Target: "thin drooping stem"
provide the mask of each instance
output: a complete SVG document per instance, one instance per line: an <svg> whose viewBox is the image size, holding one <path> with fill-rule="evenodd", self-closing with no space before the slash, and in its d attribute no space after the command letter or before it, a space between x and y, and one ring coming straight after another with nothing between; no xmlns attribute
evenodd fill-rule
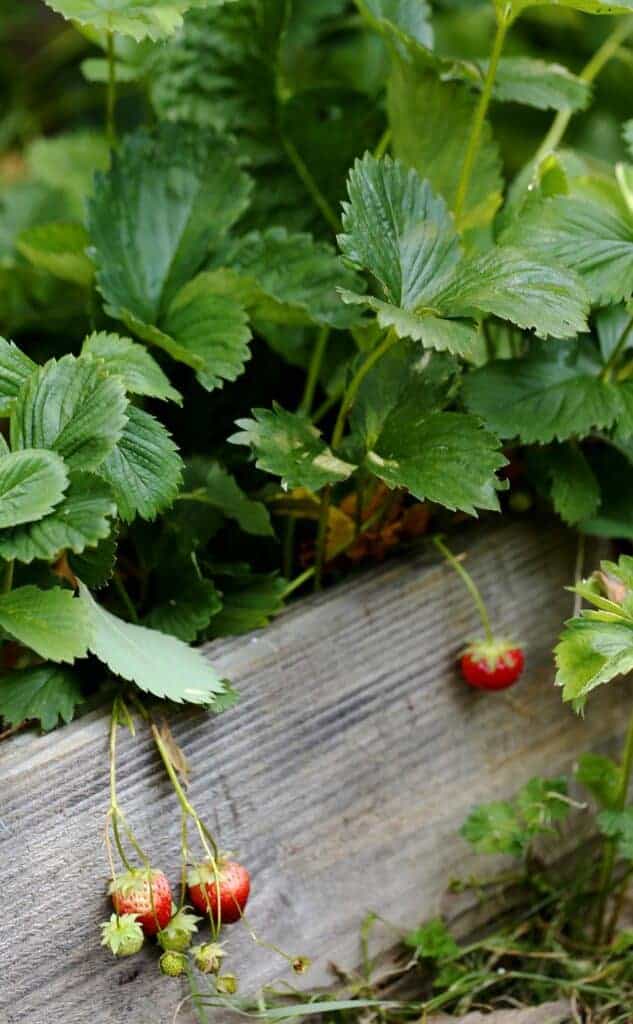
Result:
<svg viewBox="0 0 633 1024"><path fill-rule="evenodd" d="M599 896L596 917L595 934L594 938L597 943L601 942L603 935L605 916L608 899L611 888L616 859L617 847L617 840L612 838L606 838L598 886ZM633 768L633 711L630 717L620 770L620 783L612 809L622 812L626 806Z"/></svg>
<svg viewBox="0 0 633 1024"><path fill-rule="evenodd" d="M579 77L585 82L589 84L595 80L607 64L616 54L621 45L633 31L633 17L627 17L616 24L614 29L580 73ZM558 112L552 123L535 156L535 163L539 163L549 154L556 150L563 138L574 112L570 107Z"/></svg>
<svg viewBox="0 0 633 1024"><path fill-rule="evenodd" d="M116 66L114 42L114 34L111 32L107 32L107 52L108 78L106 100L106 128L108 140L111 147L116 146L116 126L115 117L116 95Z"/></svg>
<svg viewBox="0 0 633 1024"><path fill-rule="evenodd" d="M109 817L111 821L113 834L118 854L127 871L131 871L131 865L124 850L119 827L119 819L120 811L118 806L116 788L116 749L118 725L118 713L119 703L117 698L113 705L111 719L109 743L110 771L110 804Z"/></svg>
<svg viewBox="0 0 633 1024"><path fill-rule="evenodd" d="M339 233L341 225L338 218L332 207L320 189L308 166L301 156L293 142L287 137L280 127L281 141L287 155L301 181L325 219L335 233Z"/></svg>
<svg viewBox="0 0 633 1024"><path fill-rule="evenodd" d="M434 537L433 542L435 546L458 574L467 588L478 610L484 629L486 641L492 644L493 636L490 621L486 607L480 592L469 573L466 571L461 563L452 553L443 541L438 537Z"/></svg>
<svg viewBox="0 0 633 1024"><path fill-rule="evenodd" d="M312 409L317 386L331 331L329 327L325 326L319 330L315 344L312 353L304 390L300 406L300 410L309 415Z"/></svg>
<svg viewBox="0 0 633 1024"><path fill-rule="evenodd" d="M188 799L181 784L161 735L156 726L152 725L152 735L155 743L184 814L188 815L193 821L200 836L204 848L211 861L215 863L219 858L219 853L216 841L201 820L195 809Z"/></svg>
<svg viewBox="0 0 633 1024"><path fill-rule="evenodd" d="M483 88L476 108L457 190L454 210L455 218L458 223L462 214L467 197L471 179L481 142L481 138L486 116L492 95L499 62L503 48L508 27L508 21L502 13L498 17L497 27Z"/></svg>
<svg viewBox="0 0 633 1024"><path fill-rule="evenodd" d="M380 344L365 359L353 377L343 396L332 436L331 445L335 451L342 441L348 415L356 399L359 390L365 378L373 367L399 339L395 331L391 329ZM327 530L332 493L332 486L327 484L322 493L317 535L317 542L315 568L315 590L321 589L323 570L325 562L327 535Z"/></svg>

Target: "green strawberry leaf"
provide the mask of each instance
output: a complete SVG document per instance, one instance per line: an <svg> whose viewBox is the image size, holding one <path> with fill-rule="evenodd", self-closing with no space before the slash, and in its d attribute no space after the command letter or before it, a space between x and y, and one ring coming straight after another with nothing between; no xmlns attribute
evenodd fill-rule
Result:
<svg viewBox="0 0 633 1024"><path fill-rule="evenodd" d="M60 720L66 724L73 720L76 707L83 703L80 682L75 673L68 669L50 664L13 671L0 676L0 716L8 725L17 726L24 721L38 720L43 730L48 731L56 728Z"/></svg>
<svg viewBox="0 0 633 1024"><path fill-rule="evenodd" d="M470 814L460 830L460 834L480 854L506 854L516 857L521 857L528 845L530 837L519 818L514 804L509 801L497 801L476 807Z"/></svg>
<svg viewBox="0 0 633 1024"><path fill-rule="evenodd" d="M409 312L372 296L360 295L345 290L341 292L341 299L348 304L360 305L376 313L378 325L385 330L394 329L399 338L421 342L424 347L441 352L448 352L466 359L472 358L477 349L479 338L479 330L471 320L442 318L428 314L421 315Z"/></svg>
<svg viewBox="0 0 633 1024"><path fill-rule="evenodd" d="M127 401L122 383L116 378L108 378L94 360L67 355L58 360L51 360L31 374L21 387L11 414L11 442L13 449L38 448L52 449L62 456L71 470L95 470L113 449L122 434L126 420Z"/></svg>
<svg viewBox="0 0 633 1024"><path fill-rule="evenodd" d="M63 460L51 451L30 449L0 455L0 532L0 544L7 528L33 522L49 514L62 499L68 484L68 475Z"/></svg>
<svg viewBox="0 0 633 1024"><path fill-rule="evenodd" d="M180 578L178 589L169 599L153 608L144 623L151 628L176 637L185 642L194 642L201 632L208 627L212 618L222 609L222 598L211 581L194 577L189 580Z"/></svg>
<svg viewBox="0 0 633 1024"><path fill-rule="evenodd" d="M234 478L221 464L214 460L201 457L195 457L186 461L185 482L186 494L180 496L180 500L188 504L201 504L208 508L217 509L227 518L234 519L244 532L257 536L273 536L274 532L271 524L269 512L263 503L250 498L241 490Z"/></svg>
<svg viewBox="0 0 633 1024"><path fill-rule="evenodd" d="M68 491L56 508L40 520L0 532L0 558L13 559L28 564L37 559L51 562L65 549L80 555L87 547L94 547L102 540L108 537L112 527L110 519L116 515L117 509L108 484L89 473L77 473L71 475Z"/></svg>
<svg viewBox="0 0 633 1024"><path fill-rule="evenodd" d="M107 171L110 160L110 150L106 137L89 131L82 131L47 137L38 137L27 147L26 160L33 178L64 194L69 205L69 212L75 221L84 222L86 198L91 194L95 171Z"/></svg>
<svg viewBox="0 0 633 1024"><path fill-rule="evenodd" d="M431 9L425 0L358 0L357 5L370 24L379 31L406 44L411 40L426 49L433 49L433 31L431 23Z"/></svg>
<svg viewBox="0 0 633 1024"><path fill-rule="evenodd" d="M89 241L87 233L82 225L74 222L53 222L32 227L21 233L16 242L17 250L29 260L34 267L46 271L54 276L86 288L90 287L94 273L93 265L86 253Z"/></svg>
<svg viewBox="0 0 633 1024"><path fill-rule="evenodd" d="M430 921L406 935L404 941L406 946L415 950L415 954L418 959L439 961L448 958L453 958L459 954L460 948L443 921L439 918Z"/></svg>
<svg viewBox="0 0 633 1024"><path fill-rule="evenodd" d="M536 466L537 474L545 480L547 489L557 514L569 525L575 525L594 517L600 505L601 495L599 484L591 467L579 447L572 444L551 446L545 449L538 448L530 454L530 464Z"/></svg>
<svg viewBox="0 0 633 1024"><path fill-rule="evenodd" d="M112 529L109 536L99 542L95 547L87 548L79 555L69 552L68 557L69 566L76 577L82 579L91 590L98 590L102 588L109 582L113 575L116 559L118 539L116 530Z"/></svg>
<svg viewBox="0 0 633 1024"><path fill-rule="evenodd" d="M45 0L49 7L69 20L75 21L88 28L130 36L138 42L144 39L159 40L171 36L182 26L184 13L193 8L219 6L226 0Z"/></svg>
<svg viewBox="0 0 633 1024"><path fill-rule="evenodd" d="M602 834L617 841L619 854L628 860L633 860L633 808L628 807L623 810L605 809L597 817L597 821Z"/></svg>
<svg viewBox="0 0 633 1024"><path fill-rule="evenodd" d="M241 635L266 626L284 607L284 595L288 582L276 574L265 575L253 573L246 567L240 567L232 571L214 572L212 567L212 574L221 576L219 581L222 594L222 610L210 620L209 637L216 637Z"/></svg>
<svg viewBox="0 0 633 1024"><path fill-rule="evenodd" d="M621 782L621 773L617 764L609 758L602 755L590 753L580 755L575 772L576 780L588 790L596 799L602 808L612 808L618 800Z"/></svg>
<svg viewBox="0 0 633 1024"><path fill-rule="evenodd" d="M0 337L0 417L5 417L9 415L22 386L37 369L37 365L14 344Z"/></svg>
<svg viewBox="0 0 633 1024"><path fill-rule="evenodd" d="M306 487L311 490L318 490L325 485L347 479L354 470L354 466L337 458L323 440L319 432L303 414L288 412L275 403L272 410L253 409L254 418L235 421L241 431L228 438L229 442L251 447L256 457L256 464L259 469L281 477L283 488Z"/></svg>
<svg viewBox="0 0 633 1024"><path fill-rule="evenodd" d="M508 57L500 60L495 79L494 98L504 102L515 102L539 109L570 110L582 110L586 108L591 98L591 87L586 81L570 72L567 68L559 64L551 64L539 59L524 57ZM483 74L487 72L487 62L480 62Z"/></svg>
<svg viewBox="0 0 633 1024"><path fill-rule="evenodd" d="M126 392L147 397L174 401L181 406L183 398L178 391L171 386L168 379L158 364L145 348L127 338L110 333L101 332L92 334L85 339L82 348L82 355L88 355L99 361L109 375L122 377Z"/></svg>
<svg viewBox="0 0 633 1024"><path fill-rule="evenodd" d="M75 599L71 592L57 587L47 590L42 590L35 586L27 585L0 595L0 627L17 640L43 658L53 661L73 663L75 659L86 656L91 637L91 622L81 601Z"/></svg>
<svg viewBox="0 0 633 1024"><path fill-rule="evenodd" d="M96 603L87 588L80 583L80 604L91 626L92 632L89 648L114 674L134 683L143 691L163 699L205 705L212 704L216 694L223 694L224 684L202 652L191 648L175 637L121 620Z"/></svg>
<svg viewBox="0 0 633 1024"><path fill-rule="evenodd" d="M157 325L179 291L199 270L213 247L217 245L247 207L251 182L240 170L226 143L209 131L193 131L181 125L163 124L156 133L141 131L127 137L113 159L110 172L97 175L94 195L89 204L89 230L97 272L97 283L111 316L120 319L133 319L148 325Z"/></svg>
<svg viewBox="0 0 633 1024"><path fill-rule="evenodd" d="M112 488L120 517L126 522L130 522L137 516L151 520L174 503L182 478L182 462L172 438L164 426L150 414L131 405L127 411L128 418L122 433L114 448L99 467L98 472Z"/></svg>

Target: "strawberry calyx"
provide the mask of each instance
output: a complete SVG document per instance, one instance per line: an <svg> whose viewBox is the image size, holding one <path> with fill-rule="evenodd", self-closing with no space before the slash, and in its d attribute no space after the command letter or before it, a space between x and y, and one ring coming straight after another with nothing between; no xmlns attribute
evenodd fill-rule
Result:
<svg viewBox="0 0 633 1024"><path fill-rule="evenodd" d="M521 649L521 645L515 641L507 638L482 638L470 642L460 654L460 658L468 657L474 661L484 663L490 672L502 666L512 667L514 660L513 656L516 651Z"/></svg>
<svg viewBox="0 0 633 1024"><path fill-rule="evenodd" d="M220 970L225 953L223 945L219 943L209 942L204 944L192 947L191 952L197 967L202 973L209 974L218 974Z"/></svg>
<svg viewBox="0 0 633 1024"><path fill-rule="evenodd" d="M158 934L157 939L162 948L166 951L184 952L188 949L192 941L194 933L197 932L197 924L202 919L191 912L190 908L185 906L176 911L167 924Z"/></svg>
<svg viewBox="0 0 633 1024"><path fill-rule="evenodd" d="M126 897L142 891L147 884L163 877L163 873L157 869L139 868L137 869L132 869L116 877L110 884L108 891L110 895L120 895Z"/></svg>
<svg viewBox="0 0 633 1024"><path fill-rule="evenodd" d="M133 955L140 951L144 942L144 934L142 928L134 914L126 914L118 915L114 912L108 921L101 925L102 937L101 944L109 948L114 955L121 957Z"/></svg>

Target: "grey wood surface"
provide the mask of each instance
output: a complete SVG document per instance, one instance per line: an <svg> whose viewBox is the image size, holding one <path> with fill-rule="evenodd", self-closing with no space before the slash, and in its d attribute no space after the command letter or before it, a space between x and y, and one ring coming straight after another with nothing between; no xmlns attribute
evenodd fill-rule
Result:
<svg viewBox="0 0 633 1024"><path fill-rule="evenodd" d="M193 767L192 796L227 849L237 852L253 872L250 921L263 937L315 960L305 984L326 984L330 959L350 968L359 961L359 926L366 911L374 909L401 927L438 913L447 881L477 864L456 831L473 804L507 795L534 774L564 772L582 749L604 747L622 732L631 689L623 683L592 700L585 724L563 707L553 686L552 645L572 605L563 588L571 579L575 555L573 540L564 531L524 523L466 530L462 543L498 627L526 643L529 661L523 682L507 695L481 695L468 690L455 675L454 658L465 638L477 631L476 615L459 579L433 553L386 565L292 608L263 633L210 646L208 655L242 692L241 704L218 719L197 713L175 714L172 726ZM9 1024L168 1024L183 993L179 983L159 978L153 949L132 960L116 961L99 948L98 922L110 913L104 893L107 873L103 839L107 792L107 717L99 712L45 738L30 735L0 746L0 855L3 913L0 919L0 1019ZM179 818L175 799L143 731L136 739L121 736L120 799L153 858L177 880ZM284 963L251 942L243 926L235 926L227 942L244 991L284 975ZM378 944L394 945L394 934L386 929ZM187 1024L195 1019L186 1006L178 1019Z"/></svg>

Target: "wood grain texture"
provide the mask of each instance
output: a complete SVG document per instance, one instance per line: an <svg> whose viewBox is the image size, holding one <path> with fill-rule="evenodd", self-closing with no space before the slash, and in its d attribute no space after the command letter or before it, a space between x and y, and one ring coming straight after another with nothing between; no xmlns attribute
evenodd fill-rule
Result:
<svg viewBox="0 0 633 1024"><path fill-rule="evenodd" d="M454 659L464 638L479 632L475 612L459 579L434 553L388 564L291 609L263 633L210 646L209 657L243 694L239 706L217 719L193 712L174 715L173 728L195 771L190 793L226 849L238 852L252 870L254 885L249 917L260 935L316 962L305 984L325 984L329 959L350 967L358 961L358 928L370 908L405 927L437 912L448 878L473 869L474 859L456 831L473 804L507 795L536 773L565 772L582 749L607 747L623 730L631 689L624 683L592 700L585 724L563 707L553 686L552 645L572 604L563 588L573 576L574 542L563 530L506 523L493 529L477 527L464 533L463 546L498 628L523 640L529 652L525 679L511 694L487 696L468 691L455 675ZM10 1024L168 1024L183 993L179 983L159 978L153 949L129 961L115 961L99 948L98 922L107 915L103 829L107 798L107 717L99 713L44 738L26 736L0 747L0 850L4 908L18 926L0 922L0 1015ZM153 859L177 878L179 820L175 800L144 732L135 739L121 736L120 799ZM284 974L284 962L252 944L243 927L235 927L227 942L244 991ZM194 1018L186 1007L178 1021L189 1024ZM380 940L393 945L393 932Z"/></svg>

